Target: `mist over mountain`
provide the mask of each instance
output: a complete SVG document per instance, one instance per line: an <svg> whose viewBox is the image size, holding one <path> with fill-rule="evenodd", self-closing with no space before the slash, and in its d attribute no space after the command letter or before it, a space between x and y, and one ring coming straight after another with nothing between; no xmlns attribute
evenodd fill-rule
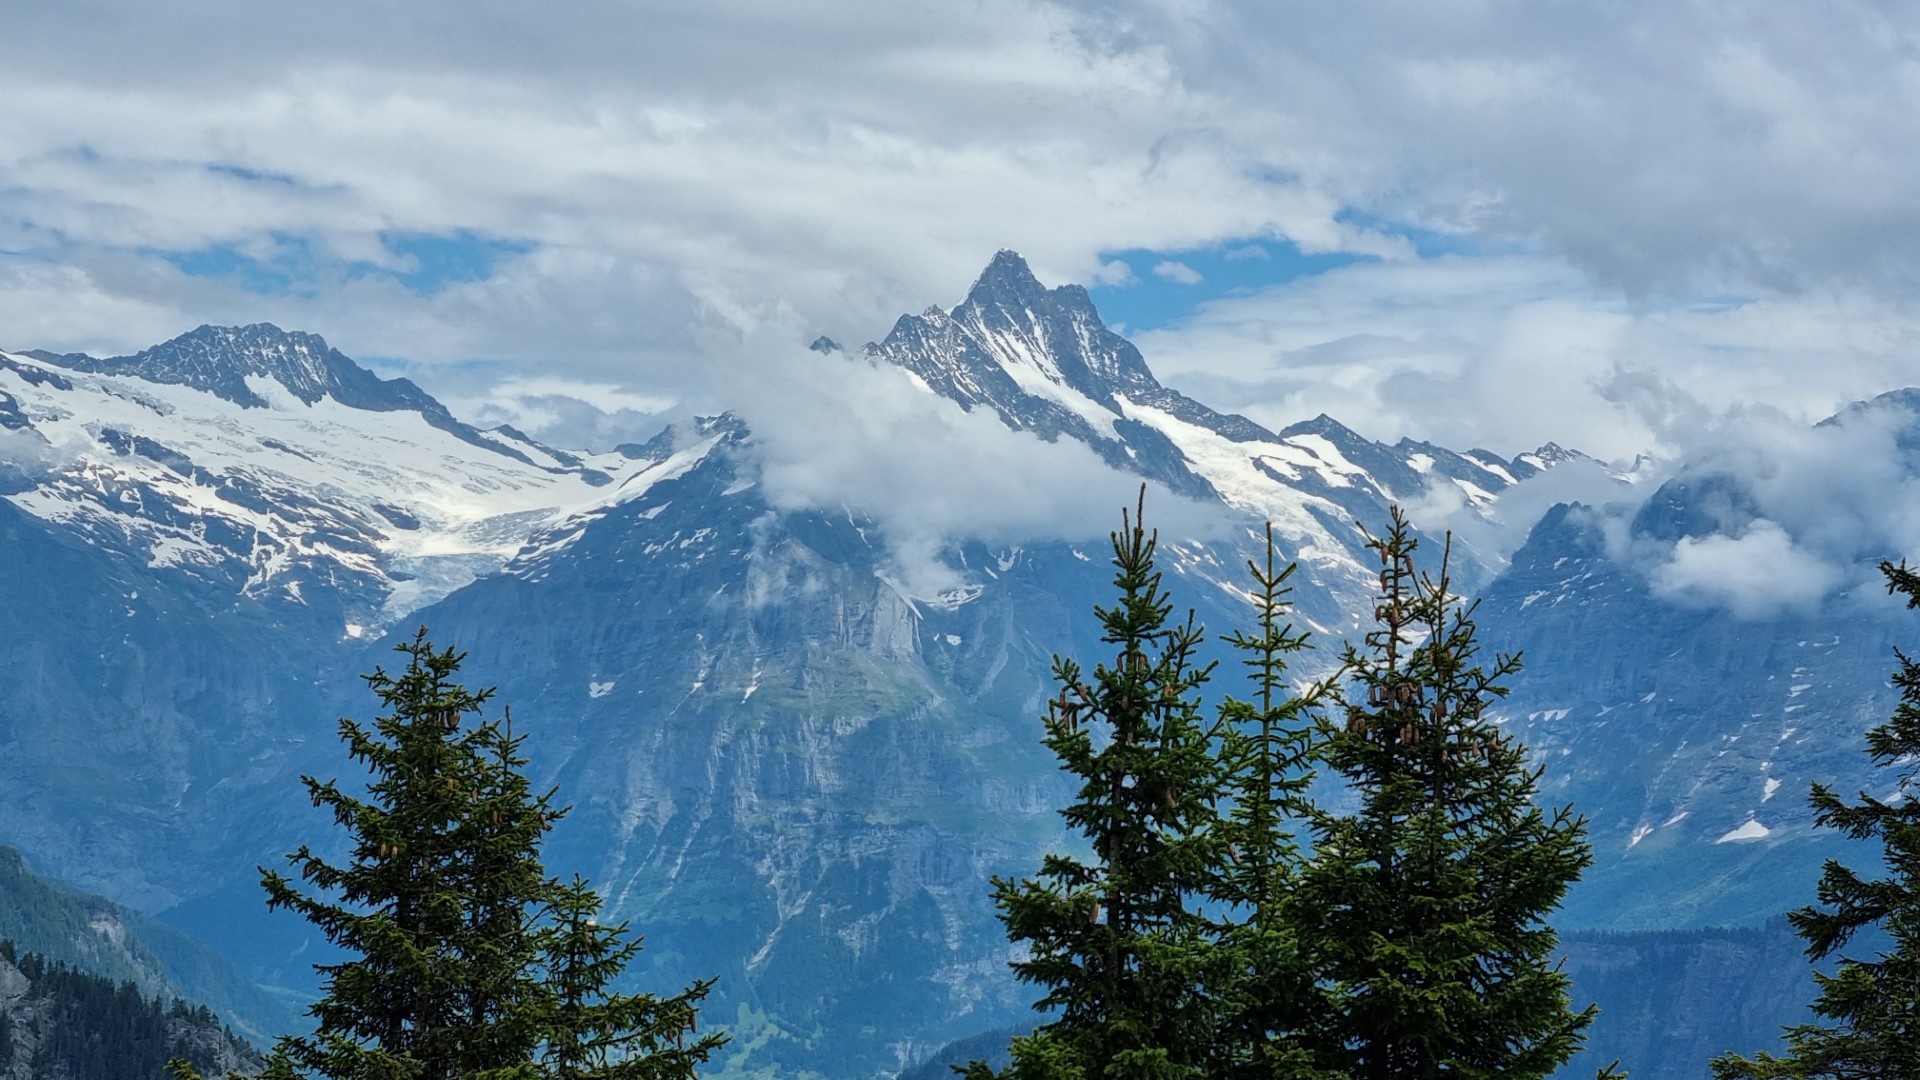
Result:
<svg viewBox="0 0 1920 1080"><path fill-rule="evenodd" d="M1064 782L1038 738L1052 652L1100 655L1093 605L1109 590L1104 533L1144 481L1175 600L1219 632L1246 620L1243 565L1272 521L1323 671L1371 603L1374 574L1355 521L1377 526L1394 502L1427 512L1427 554L1452 526L1455 580L1478 594L1487 638L1528 658L1499 714L1546 767L1545 796L1589 815L1598 860L1560 920L1576 928L1687 928L1762 921L1808 899L1815 866L1846 847L1811 829L1803 795L1810 779L1867 782L1859 734L1889 708L1889 649L1908 629L1858 588L1873 560L1901 553L1838 540L1790 512L1815 454L1699 455L1656 482L1553 444L1516 454L1367 439L1324 414L1273 430L1165 387L1077 286L1045 288L1016 253L1000 252L957 305L902 317L882 340L851 350L749 327L734 335L729 411L605 453L571 452L462 422L410 382L380 380L315 336L263 326L201 329L127 358L0 353L0 609L0 644L18 676L0 683L0 837L58 876L170 920L226 947L255 979L301 986L317 943L299 921L263 913L254 870L321 829L293 778L345 774L332 720L374 709L358 679L419 623L471 653L467 671L512 706L539 775L578 807L553 838L553 867L587 873L650 940L637 977L650 986L720 975L710 1016L736 1030L726 1073L882 1077L956 1041L1028 1016L984 883L1029 869L1060 837ZM1815 450L1834 439L1902 485L1916 476L1911 398L1893 394L1805 436ZM1783 582L1807 552L1834 570L1778 606L1742 606L1735 582L1750 553L1778 549Z"/></svg>

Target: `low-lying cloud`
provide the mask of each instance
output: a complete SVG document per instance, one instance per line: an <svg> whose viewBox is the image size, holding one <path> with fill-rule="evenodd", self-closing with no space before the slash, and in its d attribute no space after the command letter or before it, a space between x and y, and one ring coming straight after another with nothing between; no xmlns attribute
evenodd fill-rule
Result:
<svg viewBox="0 0 1920 1080"><path fill-rule="evenodd" d="M1716 414L1670 387L1634 378L1614 389L1631 396L1648 422L1684 448L1679 463L1666 471L1667 487L1642 486L1642 499L1608 507L1606 521L1611 551L1643 572L1655 594L1679 604L1723 608L1738 618L1761 618L1808 609L1825 602L1864 599L1880 589L1879 561L1920 555L1920 413L1914 399L1895 396L1842 410L1831 422L1811 426L1771 409L1747 408Z"/></svg>
<svg viewBox="0 0 1920 1080"><path fill-rule="evenodd" d="M1817 605L1844 580L1844 569L1798 544L1778 523L1758 518L1738 536L1718 534L1678 539L1664 560L1652 566L1651 582L1656 594L1685 604L1724 608L1738 618L1754 619Z"/></svg>
<svg viewBox="0 0 1920 1080"><path fill-rule="evenodd" d="M875 520L891 554L893 573L918 595L930 595L959 582L940 557L952 542L964 538L1011 544L1047 539L1075 541L1101 538L1118 524L1118 509L1133 504L1141 480L1115 470L1082 443L1068 438L1053 442L1008 427L989 409L968 410L926 390L900 369L843 353L821 354L800 346L807 336L789 317L735 313L730 320L715 320L702 335L715 375L717 396L748 423L760 448L761 483L768 503L781 510L846 510ZM1178 497L1156 484L1148 499L1150 519L1167 535L1200 536L1217 531L1221 512Z"/></svg>

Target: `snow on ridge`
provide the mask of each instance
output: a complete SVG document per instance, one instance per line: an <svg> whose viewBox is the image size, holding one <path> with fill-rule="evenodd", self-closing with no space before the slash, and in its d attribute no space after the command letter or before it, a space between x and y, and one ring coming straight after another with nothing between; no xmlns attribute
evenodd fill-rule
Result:
<svg viewBox="0 0 1920 1080"><path fill-rule="evenodd" d="M1032 396L1056 402L1086 421L1098 432L1108 438L1118 438L1114 423L1118 416L1113 410L1069 385L1063 372L1047 350L1037 344L1038 333L1032 339L996 331L973 321L966 326L979 343L1024 392Z"/></svg>
<svg viewBox="0 0 1920 1080"><path fill-rule="evenodd" d="M308 403L267 375L248 375L244 384L270 407L253 409L188 385L64 369L15 354L0 354L0 386L50 448L37 485L6 497L22 511L76 528L97 543L129 544L153 566L209 569L237 565L246 592L264 591L303 566L330 565L373 582L405 607L427 603L506 563L533 535L581 509L603 504L641 464L615 455L596 456L591 465L616 481L598 488L577 470L560 471L471 443L413 411L370 412L325 396ZM524 454L531 448L498 437Z"/></svg>
<svg viewBox="0 0 1920 1080"><path fill-rule="evenodd" d="M708 457L727 436L722 432L705 437L657 462L647 462L617 483L598 490L596 497L583 501L560 514L543 529L528 537L502 568L504 572L531 579L540 577L539 564L570 547L583 536L588 526L604 517L613 508L642 497L658 483L683 476ZM663 503L640 516L649 520L665 508ZM744 491L752 484L730 487L729 494Z"/></svg>

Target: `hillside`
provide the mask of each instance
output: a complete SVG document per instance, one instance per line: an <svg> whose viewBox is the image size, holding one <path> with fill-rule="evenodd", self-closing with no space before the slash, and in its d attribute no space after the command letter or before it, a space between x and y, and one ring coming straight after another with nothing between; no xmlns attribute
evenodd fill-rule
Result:
<svg viewBox="0 0 1920 1080"><path fill-rule="evenodd" d="M192 1001L210 1009L224 1023L260 1042L298 1023L303 1006L297 998L263 988L247 979L219 950L172 927L103 898L79 892L32 873L17 850L0 845L0 937L12 941L21 953L39 956L45 965L60 965L113 984L128 983L147 998Z"/></svg>
<svg viewBox="0 0 1920 1080"><path fill-rule="evenodd" d="M224 1028L207 1008L143 994L134 983L101 977L31 953L19 952L12 941L0 939L0 1080L156 1080L172 1057L184 1058L208 1075L251 1074L259 1065L258 1054Z"/></svg>

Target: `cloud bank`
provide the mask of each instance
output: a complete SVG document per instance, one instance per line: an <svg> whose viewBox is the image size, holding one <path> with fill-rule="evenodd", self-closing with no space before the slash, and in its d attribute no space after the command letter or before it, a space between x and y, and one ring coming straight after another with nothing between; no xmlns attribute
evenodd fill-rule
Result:
<svg viewBox="0 0 1920 1080"><path fill-rule="evenodd" d="M1889 387L1888 369L1911 352L1920 248L1920 11L1874 2L1710 1L1653 7L1371 0L1317 7L1234 0L990 0L968 5L726 2L665 8L600 2L535 6L492 0L266 6L234 0L4 6L0 33L12 46L0 145L0 345L109 352L135 350L201 322L273 321L320 331L351 354L401 361L431 389L513 379L552 375L683 403L706 392L697 313L712 302L785 302L812 328L857 343L968 279L998 247L1022 249L1048 280L1127 281L1112 252L1151 251L1138 288L1182 288L1147 272L1197 249L1264 252L1268 243L1377 258L1327 282L1225 301L1146 344L1150 362L1239 393L1221 403L1282 423L1325 409L1371 433L1516 449L1550 438L1613 455L1647 432L1607 433L1588 383L1623 356L1710 399L1709 382L1801 415ZM1797 346L1808 351L1801 385L1773 374Z"/></svg>
<svg viewBox="0 0 1920 1080"><path fill-rule="evenodd" d="M891 573L917 595L930 596L961 582L942 557L953 542L967 538L1011 545L1042 539L1098 540L1117 524L1119 508L1133 505L1141 480L1110 467L1085 445L1071 439L1052 442L1007 427L990 410L969 411L920 387L901 369L842 354L822 354L801 347L802 335L789 314L737 312L708 324L701 336L714 365L717 395L748 423L760 450L760 479L768 503L779 510L844 512L873 519L889 552ZM1194 504L1155 484L1149 495L1151 519L1166 535L1207 536L1221 528L1223 511Z"/></svg>
<svg viewBox="0 0 1920 1080"><path fill-rule="evenodd" d="M1612 552L1644 572L1655 594L1681 604L1724 609L1736 617L1754 619L1807 610L1836 598L1871 611L1882 586L1878 562L1920 555L1920 394L1895 395L1848 409L1827 422L1811 427L1774 410L1747 408L1715 415L1668 388L1662 396L1637 387L1649 424L1677 427L1669 436L1687 446L1686 455L1665 486L1646 492L1645 501L1610 506L1605 523Z"/></svg>

